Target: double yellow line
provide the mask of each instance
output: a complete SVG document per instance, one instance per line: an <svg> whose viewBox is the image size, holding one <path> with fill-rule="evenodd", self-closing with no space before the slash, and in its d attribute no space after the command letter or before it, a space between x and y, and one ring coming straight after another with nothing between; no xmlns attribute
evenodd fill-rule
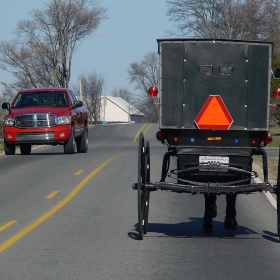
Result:
<svg viewBox="0 0 280 280"><path fill-rule="evenodd" d="M108 164L112 161L117 157L123 153L118 153L110 158L93 171L80 182L72 191L57 204L52 208L44 214L28 225L21 230L13 236L1 244L0 245L0 253L1 253L10 247L30 232L58 211L70 201L71 201L78 192L84 187L86 183L100 171ZM143 131L144 136L152 124L144 124L139 130L134 138L133 142L137 141L139 134ZM0 226L0 230L3 230L9 226L17 222L14 220L1 227Z"/></svg>
<svg viewBox="0 0 280 280"><path fill-rule="evenodd" d="M139 135L146 126L146 128L144 132L143 131L144 136L148 130L151 126L152 124L147 125L149 124L144 124L139 130L136 135L133 141L133 142L137 141L137 140L139 136Z"/></svg>
<svg viewBox="0 0 280 280"><path fill-rule="evenodd" d="M73 190L56 205L40 217L21 230L16 234L0 245L0 253L12 246L12 245L18 241L42 223L49 218L64 206L83 188L86 183L100 171L108 164L112 161L117 157L123 153L118 153L110 158L93 171L78 184ZM15 221L11 221L11 223L17 222Z"/></svg>

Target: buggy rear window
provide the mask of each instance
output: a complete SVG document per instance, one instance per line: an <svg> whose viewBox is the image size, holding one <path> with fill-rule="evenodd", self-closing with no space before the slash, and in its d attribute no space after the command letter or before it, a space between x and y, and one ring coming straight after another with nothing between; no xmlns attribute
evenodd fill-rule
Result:
<svg viewBox="0 0 280 280"><path fill-rule="evenodd" d="M212 74L213 72L214 67L211 65L200 65L199 68L199 73L205 74L208 75ZM223 75L229 75L233 74L233 66L230 66L227 65L223 66L219 66L219 73Z"/></svg>
<svg viewBox="0 0 280 280"><path fill-rule="evenodd" d="M213 66L211 65L200 65L199 68L199 73L208 74L208 75L213 73Z"/></svg>
<svg viewBox="0 0 280 280"><path fill-rule="evenodd" d="M233 66L220 66L219 68L219 72L222 74L226 75L230 75L233 74Z"/></svg>

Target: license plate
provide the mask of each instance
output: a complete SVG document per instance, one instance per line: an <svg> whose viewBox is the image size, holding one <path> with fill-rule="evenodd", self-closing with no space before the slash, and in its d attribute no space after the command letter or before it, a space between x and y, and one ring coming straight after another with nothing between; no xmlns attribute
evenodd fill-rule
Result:
<svg viewBox="0 0 280 280"><path fill-rule="evenodd" d="M200 164L215 163L225 164L229 164L229 157L210 156L199 156L199 162ZM224 169L205 169L202 168L198 170L202 171L219 172L228 172L228 170Z"/></svg>
<svg viewBox="0 0 280 280"><path fill-rule="evenodd" d="M228 164L229 162L229 157L225 157L213 156L199 156L199 163L215 163Z"/></svg>

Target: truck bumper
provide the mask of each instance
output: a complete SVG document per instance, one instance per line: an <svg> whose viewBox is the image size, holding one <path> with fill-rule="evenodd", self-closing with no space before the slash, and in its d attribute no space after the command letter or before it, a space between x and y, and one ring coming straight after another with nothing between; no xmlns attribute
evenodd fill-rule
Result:
<svg viewBox="0 0 280 280"><path fill-rule="evenodd" d="M56 126L51 128L37 129L36 130L32 129L24 129L13 127L4 127L4 131L3 129L5 140L8 142L18 144L24 143L35 144L56 144L66 142L69 138L71 130L71 125L64 125L62 126Z"/></svg>

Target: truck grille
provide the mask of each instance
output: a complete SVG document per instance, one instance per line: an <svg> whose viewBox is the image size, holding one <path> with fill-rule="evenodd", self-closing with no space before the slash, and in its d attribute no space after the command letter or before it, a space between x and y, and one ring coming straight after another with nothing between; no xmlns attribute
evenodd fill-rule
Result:
<svg viewBox="0 0 280 280"><path fill-rule="evenodd" d="M43 133L16 133L17 143L43 143L47 144L49 142L53 142L55 141L54 132L45 132Z"/></svg>
<svg viewBox="0 0 280 280"><path fill-rule="evenodd" d="M56 116L53 114L45 114L40 113L36 114L29 114L17 115L15 118L15 126L21 128L42 128L51 127L56 125Z"/></svg>

